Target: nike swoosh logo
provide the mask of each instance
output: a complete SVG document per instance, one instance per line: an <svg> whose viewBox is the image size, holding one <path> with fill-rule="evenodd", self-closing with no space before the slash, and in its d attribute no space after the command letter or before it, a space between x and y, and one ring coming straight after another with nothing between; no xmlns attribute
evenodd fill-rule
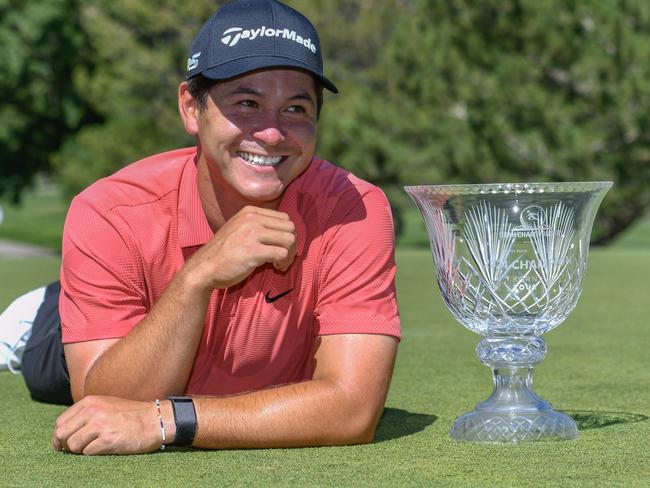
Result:
<svg viewBox="0 0 650 488"><path fill-rule="evenodd" d="M270 289L265 295L265 299L266 303L272 303L278 300L283 297L289 293L293 290L293 288L272 297L270 295Z"/></svg>

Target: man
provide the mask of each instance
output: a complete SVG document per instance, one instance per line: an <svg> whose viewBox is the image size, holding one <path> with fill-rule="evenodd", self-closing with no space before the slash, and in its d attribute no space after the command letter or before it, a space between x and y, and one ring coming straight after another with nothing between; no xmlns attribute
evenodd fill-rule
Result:
<svg viewBox="0 0 650 488"><path fill-rule="evenodd" d="M197 147L157 155L136 163L89 187L72 202L64 230L60 307L62 334L74 405L58 417L53 436L53 449L85 454L150 452L170 444L203 448L276 447L370 443L385 401L399 338L399 322L394 286L394 241L389 206L381 191L314 155L322 88L338 91L324 75L318 35L306 17L274 0L237 0L222 7L200 30L189 55L187 80L178 87L179 112L186 132L197 137Z"/></svg>

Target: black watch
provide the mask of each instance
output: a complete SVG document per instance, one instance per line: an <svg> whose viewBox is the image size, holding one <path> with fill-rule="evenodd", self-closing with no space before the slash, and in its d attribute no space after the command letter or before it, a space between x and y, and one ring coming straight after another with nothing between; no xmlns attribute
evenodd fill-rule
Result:
<svg viewBox="0 0 650 488"><path fill-rule="evenodd" d="M185 396L171 396L167 397L171 401L174 415L174 419L176 427L176 432L173 445L178 446L191 447L195 436L197 423L196 414L192 398Z"/></svg>

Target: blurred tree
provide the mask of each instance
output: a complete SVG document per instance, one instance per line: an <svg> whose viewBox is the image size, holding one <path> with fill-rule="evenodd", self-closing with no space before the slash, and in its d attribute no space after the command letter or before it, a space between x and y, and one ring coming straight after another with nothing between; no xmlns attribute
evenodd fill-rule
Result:
<svg viewBox="0 0 650 488"><path fill-rule="evenodd" d="M650 205L650 6L645 0L481 0L285 0L313 20L320 33L326 58L326 71L342 90L339 96L328 95L320 126L318 153L383 187L397 209L409 204L401 188L403 184L513 181L610 179L616 182L597 217L596 238L605 243L647 211ZM33 173L54 162L69 196L92 181L149 154L194 142L184 135L176 110L176 88L184 74L188 47L200 24L224 1L204 0L0 0L0 52L7 61L0 66L0 85L5 95L0 108L0 191L19 192Z"/></svg>
<svg viewBox="0 0 650 488"><path fill-rule="evenodd" d="M204 0L164 0L144 2L139 0L88 0L80 9L81 27L88 34L97 65L96 69L88 70L81 67L76 71L73 83L84 99L103 120L100 124L89 124L67 140L54 160L65 191L70 197L95 180L112 173L124 165L157 152L194 143L184 133L177 112L177 86L184 76L188 49L193 37L202 23L220 3Z"/></svg>
<svg viewBox="0 0 650 488"><path fill-rule="evenodd" d="M92 72L93 61L86 48L88 40L79 23L79 0L51 0L47 1L17 0L0 0L0 91L2 95L0 106L0 196L7 194L15 202L19 201L21 191L32 183L35 174L49 168L51 156L60 146L65 137L82 125L96 120L96 115L82 99L70 79L76 66L83 65Z"/></svg>
<svg viewBox="0 0 650 488"><path fill-rule="evenodd" d="M595 233L596 241L604 244L644 214L650 206L650 4L642 0L599 1L471 0L439 1L430 0L386 1L390 28L365 31L364 44L374 50L368 55L378 61L356 76L356 86L347 86L326 113L326 129L320 144L325 154L364 177L388 186L405 184L516 181L614 180L615 184L599 213ZM336 31L352 40L358 25L366 22L362 12ZM393 204L404 205L397 192L392 192ZM346 68L354 73L354 59Z"/></svg>

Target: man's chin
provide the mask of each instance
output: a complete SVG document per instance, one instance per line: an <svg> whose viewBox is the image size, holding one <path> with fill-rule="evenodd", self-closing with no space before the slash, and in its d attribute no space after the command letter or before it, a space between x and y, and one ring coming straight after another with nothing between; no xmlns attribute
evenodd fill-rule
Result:
<svg viewBox="0 0 650 488"><path fill-rule="evenodd" d="M262 191L258 189L251 191L242 192L241 196L251 205L266 208L276 208L279 204L281 198L285 188L283 185L282 187L272 190L266 190Z"/></svg>

